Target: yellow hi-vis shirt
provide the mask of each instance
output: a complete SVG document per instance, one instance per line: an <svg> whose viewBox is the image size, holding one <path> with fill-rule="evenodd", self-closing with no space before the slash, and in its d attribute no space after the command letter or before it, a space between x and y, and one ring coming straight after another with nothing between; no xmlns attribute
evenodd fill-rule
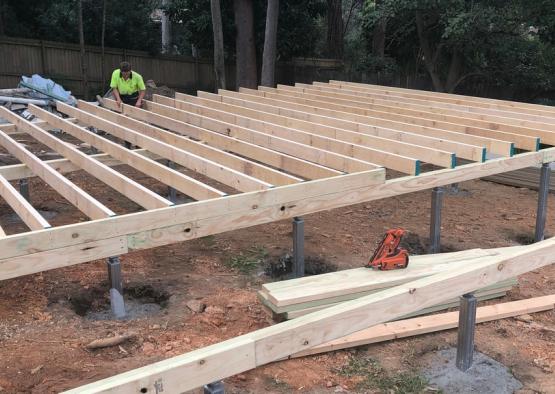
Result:
<svg viewBox="0 0 555 394"><path fill-rule="evenodd" d="M110 86L112 88L117 88L120 94L131 95L141 90L146 90L145 85L142 77L138 72L132 71L128 79L126 81L122 75L120 69L115 69L112 74Z"/></svg>

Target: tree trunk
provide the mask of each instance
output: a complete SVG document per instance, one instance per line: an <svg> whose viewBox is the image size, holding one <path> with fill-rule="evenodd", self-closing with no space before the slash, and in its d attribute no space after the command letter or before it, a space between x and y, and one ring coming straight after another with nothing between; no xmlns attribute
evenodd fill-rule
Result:
<svg viewBox="0 0 555 394"><path fill-rule="evenodd" d="M216 89L226 89L225 61L224 56L223 31L221 13L220 0L211 0L211 9L213 33L214 45L214 63L215 83Z"/></svg>
<svg viewBox="0 0 555 394"><path fill-rule="evenodd" d="M162 53L170 53L171 51L171 22L168 13L165 11L163 11L161 22L162 49ZM168 0L163 0L161 5L165 7L168 5Z"/></svg>
<svg viewBox="0 0 555 394"><path fill-rule="evenodd" d="M274 87L275 83L275 68L277 44L277 32L279 9L279 0L268 0L265 32L265 36L261 77L261 85L265 86Z"/></svg>
<svg viewBox="0 0 555 394"><path fill-rule="evenodd" d="M330 58L339 59L343 59L343 29L342 6L342 0L327 0L327 7L328 5L327 14L327 54Z"/></svg>
<svg viewBox="0 0 555 394"><path fill-rule="evenodd" d="M102 15L101 38L101 69L102 89L104 89L106 82L105 59L105 40L106 22L107 0L103 0L102 9Z"/></svg>
<svg viewBox="0 0 555 394"><path fill-rule="evenodd" d="M385 35L386 31L387 19L382 16L376 23L374 27L373 33L372 48L372 52L375 57L382 58L384 57L385 49ZM383 0L375 0L375 6L377 10L382 6Z"/></svg>
<svg viewBox="0 0 555 394"><path fill-rule="evenodd" d="M5 2L4 0L0 0L0 36L4 36L5 34Z"/></svg>
<svg viewBox="0 0 555 394"><path fill-rule="evenodd" d="M242 87L253 88L257 88L257 68L253 21L253 4L252 0L234 0L235 23L237 32L236 41L236 84L237 88Z"/></svg>
<svg viewBox="0 0 555 394"><path fill-rule="evenodd" d="M451 58L451 62L445 85L445 89L447 93L452 93L460 81L459 80L462 72L463 60L461 52L459 50L455 49L453 54Z"/></svg>
<svg viewBox="0 0 555 394"><path fill-rule="evenodd" d="M444 92L445 88L437 69L437 60L439 57L438 49L437 48L435 54L431 47L426 31L426 27L420 11L416 11L416 22L419 41L424 57L424 64L432 80L435 91Z"/></svg>
<svg viewBox="0 0 555 394"><path fill-rule="evenodd" d="M83 19L82 0L77 0L78 11L78 29L79 33L80 53L81 62L82 78L82 83L83 95L86 101L88 99L88 87L87 66L87 62L85 48L84 36L83 23Z"/></svg>

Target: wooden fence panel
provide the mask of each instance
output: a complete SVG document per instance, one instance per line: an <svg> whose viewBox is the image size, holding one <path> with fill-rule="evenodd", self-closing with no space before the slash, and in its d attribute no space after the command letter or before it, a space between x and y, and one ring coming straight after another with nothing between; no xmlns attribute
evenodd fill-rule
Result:
<svg viewBox="0 0 555 394"><path fill-rule="evenodd" d="M122 60L127 60L142 74L145 80L153 79L158 86L165 85L179 91L190 93L199 90L214 91L213 65L211 59L197 59L187 56L160 55L152 56L147 52L122 49L106 48L104 59L104 81L102 81L102 59L100 47L86 46L87 72L90 96L101 93L108 89L109 79L113 70L118 67ZM73 44L18 38L0 37L0 88L16 87L22 75L29 76L36 73L54 80L79 97L83 97L80 49L77 44ZM321 80L332 76L337 79L341 79L337 73L342 67L338 61L325 59L300 59L284 64L277 64L277 83L294 83L297 75L304 81ZM228 63L226 71L229 90L235 88L235 66Z"/></svg>

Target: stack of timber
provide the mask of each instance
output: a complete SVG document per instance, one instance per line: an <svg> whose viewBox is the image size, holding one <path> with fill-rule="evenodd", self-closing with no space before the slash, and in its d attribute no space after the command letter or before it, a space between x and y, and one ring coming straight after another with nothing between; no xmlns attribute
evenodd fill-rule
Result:
<svg viewBox="0 0 555 394"><path fill-rule="evenodd" d="M526 167L518 170L497 174L483 178L481 179L488 181L511 186L526 188L534 190L538 190L540 182L540 167ZM555 192L555 177L551 177L550 179L549 192Z"/></svg>
<svg viewBox="0 0 555 394"><path fill-rule="evenodd" d="M373 270L364 267L271 283L264 284L258 294L259 298L263 304L274 316L278 320L289 320L351 300L355 299L415 280L451 270L462 266L482 262L493 256L504 256L519 250L520 246L514 247L491 249L479 249L434 255L411 256L411 260L407 268L402 270L384 271ZM516 279L507 279L480 289L474 293L479 301L502 297L517 283ZM439 311L458 306L458 299L451 299L418 311L413 312L403 318Z"/></svg>

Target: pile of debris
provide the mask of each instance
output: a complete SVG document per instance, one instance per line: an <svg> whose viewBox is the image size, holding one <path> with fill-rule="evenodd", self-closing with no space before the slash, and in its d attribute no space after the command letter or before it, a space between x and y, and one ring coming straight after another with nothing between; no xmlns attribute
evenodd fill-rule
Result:
<svg viewBox="0 0 555 394"><path fill-rule="evenodd" d="M7 89L0 89L0 104L15 112L24 111L30 103L42 107L55 107L55 102L60 101L72 105L76 105L76 98L72 96L70 91L66 91L62 86L49 79L44 78L37 74L35 74L30 77L23 76L17 88Z"/></svg>

